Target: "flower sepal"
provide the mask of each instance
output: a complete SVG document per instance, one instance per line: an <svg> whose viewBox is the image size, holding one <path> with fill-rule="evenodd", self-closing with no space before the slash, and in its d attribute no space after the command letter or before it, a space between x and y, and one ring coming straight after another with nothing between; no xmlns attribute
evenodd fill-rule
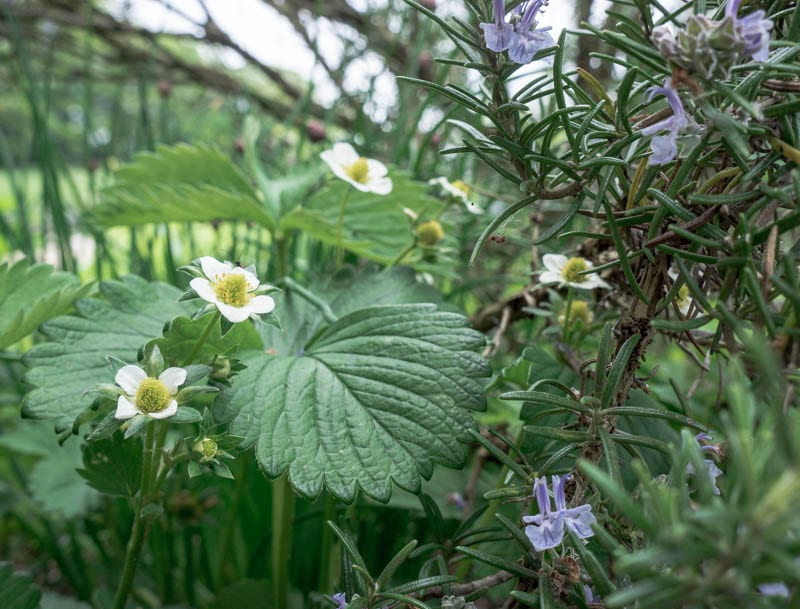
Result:
<svg viewBox="0 0 800 609"><path fill-rule="evenodd" d="M186 406L179 406L175 414L171 418L171 422L180 424L199 423L202 419L202 415L194 408Z"/></svg>
<svg viewBox="0 0 800 609"><path fill-rule="evenodd" d="M211 366L203 364L191 364L183 367L187 372L187 378L184 384L186 386L193 385L211 374L212 368Z"/></svg>
<svg viewBox="0 0 800 609"><path fill-rule="evenodd" d="M190 264L179 266L177 269L178 272L182 272L193 277L203 277L203 273L201 269L197 260L193 260Z"/></svg>
<svg viewBox="0 0 800 609"><path fill-rule="evenodd" d="M261 316L255 320L256 324L260 324L258 323L269 325L274 327L280 331L283 331L284 329L281 322L279 317L273 312L268 314Z"/></svg>
<svg viewBox="0 0 800 609"><path fill-rule="evenodd" d="M147 426L153 422L153 419L143 414L138 414L123 423L120 427L120 430L123 431L123 435L124 439L128 439L144 430Z"/></svg>
<svg viewBox="0 0 800 609"><path fill-rule="evenodd" d="M107 383L103 383L87 389L82 395L82 397L93 395L100 399L108 399L116 401L119 396L124 394L124 391L117 385ZM98 406L94 403L92 410L96 410Z"/></svg>
<svg viewBox="0 0 800 609"><path fill-rule="evenodd" d="M150 349L149 355L146 360L146 364L145 368L149 377L156 377L165 370L166 366L164 358L160 350L157 345L153 345Z"/></svg>
<svg viewBox="0 0 800 609"><path fill-rule="evenodd" d="M181 389L176 396L176 401L180 404L186 403L201 395L217 393L219 392L219 388L211 385L195 385L191 386L188 386Z"/></svg>

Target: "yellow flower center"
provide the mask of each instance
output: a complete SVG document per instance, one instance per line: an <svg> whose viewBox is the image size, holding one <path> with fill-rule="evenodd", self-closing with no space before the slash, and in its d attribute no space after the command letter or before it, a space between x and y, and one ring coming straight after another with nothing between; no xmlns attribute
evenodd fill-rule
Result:
<svg viewBox="0 0 800 609"><path fill-rule="evenodd" d="M143 413L156 413L165 410L168 406L171 400L171 395L168 389L160 380L153 378L146 378L139 385L135 398L135 403L138 410Z"/></svg>
<svg viewBox="0 0 800 609"><path fill-rule="evenodd" d="M561 272L564 281L570 283L582 283L588 280L588 277L580 274L589 268L585 259L580 257L573 257L566 262Z"/></svg>
<svg viewBox="0 0 800 609"><path fill-rule="evenodd" d="M229 305L240 308L245 306L249 302L250 298L247 292L247 282L245 276L240 273L232 273L225 276L222 280L215 284L214 288L217 298L222 302Z"/></svg>
<svg viewBox="0 0 800 609"><path fill-rule="evenodd" d="M689 287L685 284L679 288L676 303L680 309L681 308L686 307L689 303Z"/></svg>
<svg viewBox="0 0 800 609"><path fill-rule="evenodd" d="M426 222L417 227L417 233L420 243L425 246L433 246L444 237L444 232L440 224L437 221L433 220L432 221Z"/></svg>
<svg viewBox="0 0 800 609"><path fill-rule="evenodd" d="M454 188L464 193L465 195L469 196L470 193L470 189L467 184L460 180L455 181L450 184Z"/></svg>
<svg viewBox="0 0 800 609"><path fill-rule="evenodd" d="M359 157L355 162L345 167L345 172L348 177L354 181L361 184L365 184L368 182L369 170L367 158Z"/></svg>
<svg viewBox="0 0 800 609"><path fill-rule="evenodd" d="M216 457L218 450L218 445L212 438L206 437L196 443L193 448L195 452L201 453L203 456L200 461L206 462Z"/></svg>

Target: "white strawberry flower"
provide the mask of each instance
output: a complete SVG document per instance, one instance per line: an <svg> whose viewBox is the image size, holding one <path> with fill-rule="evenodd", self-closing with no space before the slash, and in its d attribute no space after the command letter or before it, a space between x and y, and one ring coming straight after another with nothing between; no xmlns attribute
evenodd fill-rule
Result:
<svg viewBox="0 0 800 609"><path fill-rule="evenodd" d="M679 289L675 299L675 303L683 316L686 316L692 304L693 300L690 295L689 289L687 284L683 283ZM673 282L677 282L679 275L677 270L671 269L667 272Z"/></svg>
<svg viewBox="0 0 800 609"><path fill-rule="evenodd" d="M539 279L540 283L545 284L557 283L561 286L568 286L581 289L610 288L609 284L602 280L597 273L583 273L593 267L592 263L584 258L580 257L567 258L566 256L557 254L545 254L542 260L546 270L540 274Z"/></svg>
<svg viewBox="0 0 800 609"><path fill-rule="evenodd" d="M135 365L125 365L115 375L115 381L125 393L118 397L115 418L120 420L129 419L141 414L156 419L164 419L175 415L178 409L178 404L175 398L179 387L186 381L187 372L184 368L170 367L163 371L158 378L149 377L143 368Z"/></svg>
<svg viewBox="0 0 800 609"><path fill-rule="evenodd" d="M458 180L450 182L446 177L442 176L428 180L429 186L445 194L452 199L462 202L468 211L474 214L479 214L483 213L482 208L470 200L471 189L464 181Z"/></svg>
<svg viewBox="0 0 800 609"><path fill-rule="evenodd" d="M270 296L255 294L261 284L255 274L245 269L227 262L221 262L210 256L204 256L199 259L200 266L205 277L195 277L190 282L190 286L200 298L216 306L222 316L231 322L236 323L244 321L252 315L261 315L269 313L275 309L275 302Z"/></svg>
<svg viewBox="0 0 800 609"><path fill-rule="evenodd" d="M341 142L334 145L332 149L324 151L320 154L321 159L327 164L335 175L349 183L360 191L383 195L389 194L392 190L393 186L391 178L387 177L388 170L384 164L376 160L360 156L350 144Z"/></svg>

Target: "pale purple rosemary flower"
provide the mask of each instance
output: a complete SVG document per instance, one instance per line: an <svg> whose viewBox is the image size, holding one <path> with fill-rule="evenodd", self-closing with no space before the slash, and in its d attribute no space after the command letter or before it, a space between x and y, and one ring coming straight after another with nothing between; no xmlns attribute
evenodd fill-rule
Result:
<svg viewBox="0 0 800 609"><path fill-rule="evenodd" d="M551 510L551 505L546 478L536 478L533 491L539 508L539 514L532 516L523 516L523 521L526 525L525 532L537 552L556 547L562 543L566 527L571 530L579 537L584 539L594 535L590 525L597 520L591 512L591 506L586 504L572 508L567 508L564 491L565 483L570 479L568 475L563 477L557 476L551 476L555 506L555 510Z"/></svg>
<svg viewBox="0 0 800 609"><path fill-rule="evenodd" d="M505 13L504 0L493 0L493 6L495 23L480 23L479 27L483 30L486 47L491 50L497 52L501 52L508 49L511 38L514 33L514 29L511 24L505 22Z"/></svg>
<svg viewBox="0 0 800 609"><path fill-rule="evenodd" d="M597 604L602 602L602 596L595 593L593 589L589 585L584 584L583 588L584 592L584 597L586 604Z"/></svg>
<svg viewBox="0 0 800 609"><path fill-rule="evenodd" d="M720 491L715 480L724 473L717 465L715 461L708 458L704 460L713 490L714 494L720 495ZM713 439L709 434L704 433L700 433L695 436L695 440L700 444L701 451L706 452L712 452L719 457L721 452L718 446L702 444L701 440L709 442ZM693 476L696 472L692 464L689 463L686 472Z"/></svg>
<svg viewBox="0 0 800 609"><path fill-rule="evenodd" d="M483 32L486 45L488 49L498 53L507 50L510 60L519 64L526 64L532 61L536 53L540 50L555 45L554 41L550 33L551 27L537 28L536 16L546 3L546 0L533 0L519 5L511 11L510 22L506 22L504 0L493 0L494 23L480 23L479 26Z"/></svg>
<svg viewBox="0 0 800 609"><path fill-rule="evenodd" d="M536 53L543 49L554 46L554 41L550 33L551 27L536 28L538 24L536 20L537 14L545 4L545 0L533 0L526 5L520 21L515 24L514 35L509 44L508 49L509 58L519 64L526 64L532 61Z"/></svg>
<svg viewBox="0 0 800 609"><path fill-rule="evenodd" d="M332 596L333 600L337 603L337 609L346 609L346 596L345 592L339 592Z"/></svg>
<svg viewBox="0 0 800 609"><path fill-rule="evenodd" d="M670 78L666 78L663 87L652 87L649 91L648 100L652 100L657 95L665 95L673 115L639 130L645 136L652 136L661 131L667 130L669 134L654 136L651 141L652 153L649 160L649 165L662 165L675 159L678 154L678 147L679 139L686 133L696 138L698 127L693 118L687 115L677 92L672 86Z"/></svg>
<svg viewBox="0 0 800 609"><path fill-rule="evenodd" d="M768 583L764 583L757 586L759 593L765 596L778 597L788 599L791 595L790 591L784 582L772 582Z"/></svg>
<svg viewBox="0 0 800 609"><path fill-rule="evenodd" d="M737 16L740 0L730 0L726 7L725 13L726 17L732 17L734 22L734 28L738 38L744 45L743 53L751 57L754 61L763 62L768 61L770 33L773 26L772 20L764 19L766 13L762 10L757 10L740 19Z"/></svg>

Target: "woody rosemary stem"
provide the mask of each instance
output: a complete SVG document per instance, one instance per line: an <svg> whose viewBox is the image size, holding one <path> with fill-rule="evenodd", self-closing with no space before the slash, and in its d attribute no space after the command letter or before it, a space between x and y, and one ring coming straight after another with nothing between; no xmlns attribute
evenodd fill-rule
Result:
<svg viewBox="0 0 800 609"><path fill-rule="evenodd" d="M287 474L273 481L272 486L272 557L271 566L273 597L272 608L277 609L287 609L288 603L289 580L288 580L292 533L292 524L294 512L294 497Z"/></svg>
<svg viewBox="0 0 800 609"><path fill-rule="evenodd" d="M350 194L350 189L348 186L344 192L340 205L337 226L336 265L337 269L341 268L344 254L343 241L344 218L347 205Z"/></svg>
<svg viewBox="0 0 800 609"><path fill-rule="evenodd" d="M201 335L196 342L189 355L183 363L184 366L192 363L199 353L202 347L205 343L211 331L219 317L219 313L217 312L211 315L208 322Z"/></svg>

